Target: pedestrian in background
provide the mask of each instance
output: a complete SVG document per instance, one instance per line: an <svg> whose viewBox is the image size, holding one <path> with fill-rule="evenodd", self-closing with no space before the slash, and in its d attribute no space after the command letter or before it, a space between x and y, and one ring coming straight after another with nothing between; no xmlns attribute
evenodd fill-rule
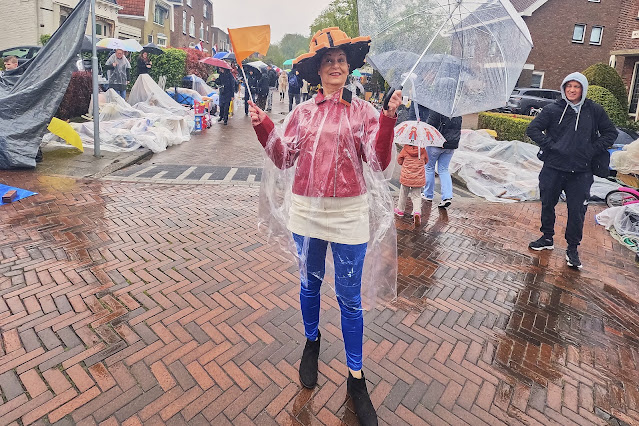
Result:
<svg viewBox="0 0 639 426"><path fill-rule="evenodd" d="M218 122L224 121L224 125L228 124L229 111L236 87L235 79L229 70L219 67L220 73L218 79L215 81L218 87L219 91L220 114L218 120Z"/></svg>
<svg viewBox="0 0 639 426"><path fill-rule="evenodd" d="M130 78L130 72L131 66L128 60L124 55L124 51L121 49L117 49L107 60L104 67L108 73L109 88L114 89L122 98L126 99L126 91Z"/></svg>
<svg viewBox="0 0 639 426"><path fill-rule="evenodd" d="M247 81L244 82L245 85L244 100L245 113L248 117L249 105L248 101L251 100L255 102L257 99L257 88L258 80L253 69L249 68L247 75ZM250 88L250 92L253 97L253 99L250 98L249 91Z"/></svg>
<svg viewBox="0 0 639 426"><path fill-rule="evenodd" d="M268 79L269 91L267 96L267 100L266 111L272 111L273 94L277 91L278 83L278 78L277 74L275 70L270 63L267 67L267 72L266 72Z"/></svg>
<svg viewBox="0 0 639 426"><path fill-rule="evenodd" d="M288 76L287 74L283 69L280 73L278 78L279 84L280 102L281 102L285 99L286 91L287 93L288 81Z"/></svg>
<svg viewBox="0 0 639 426"><path fill-rule="evenodd" d="M618 132L605 111L600 105L587 98L588 82L583 74L576 72L565 77L560 88L563 98L545 106L529 125L526 134L540 147L538 158L544 163L539 175L539 186L542 205L540 230L543 235L537 240L530 243L528 248L535 250L554 249L555 207L562 191L566 194L568 217L565 233L567 243L566 258L567 265L574 268L582 268L577 248L582 238L584 221L593 180L592 162L595 156L606 153L616 139Z"/></svg>
<svg viewBox="0 0 639 426"><path fill-rule="evenodd" d="M269 93L269 78L267 72L263 72L260 77L258 81L257 92L257 101L256 103L261 110L266 110L266 106Z"/></svg>
<svg viewBox="0 0 639 426"><path fill-rule="evenodd" d="M148 74L150 72L152 65L152 63L148 55L149 55L148 52L143 50L138 57L137 62L137 69L138 75L144 74Z"/></svg>
<svg viewBox="0 0 639 426"><path fill-rule="evenodd" d="M428 157L426 149L410 145L404 145L397 159L398 163L402 166L400 176L400 184L401 184L398 204L394 211L397 216L402 217L405 215L407 196L410 196L413 206L412 210L415 225L421 224L421 192L425 184L425 167Z"/></svg>
<svg viewBox="0 0 639 426"><path fill-rule="evenodd" d="M301 80L303 81L302 88L301 87L302 102L304 102L310 98L309 89L309 83L305 79Z"/></svg>
<svg viewBox="0 0 639 426"><path fill-rule="evenodd" d="M289 113L293 108L293 104L299 105L301 98L301 93L302 79L297 70L294 67L288 77L288 87L289 109Z"/></svg>

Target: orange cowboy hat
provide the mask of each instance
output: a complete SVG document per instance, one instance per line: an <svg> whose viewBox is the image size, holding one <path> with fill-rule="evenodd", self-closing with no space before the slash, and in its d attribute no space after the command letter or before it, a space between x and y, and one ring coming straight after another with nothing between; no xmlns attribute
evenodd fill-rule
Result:
<svg viewBox="0 0 639 426"><path fill-rule="evenodd" d="M293 65L298 71L301 77L311 85L322 84L318 72L321 58L328 49L337 48L344 50L346 54L348 63L351 69L356 69L362 67L365 61L365 57L369 50L371 39L367 36L352 38L348 37L344 32L337 27L331 27L320 30L312 37L309 48L309 52L301 55L293 60Z"/></svg>

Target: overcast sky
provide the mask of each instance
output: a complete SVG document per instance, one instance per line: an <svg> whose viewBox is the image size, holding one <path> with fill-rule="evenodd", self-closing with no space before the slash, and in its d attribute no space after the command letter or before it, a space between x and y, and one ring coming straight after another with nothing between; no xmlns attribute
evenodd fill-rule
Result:
<svg viewBox="0 0 639 426"><path fill-rule="evenodd" d="M227 31L227 28L234 28L269 24L271 28L271 44L277 44L286 33L297 33L306 36L310 35L310 26L316 17L330 4L332 0L294 1L248 0L223 0L213 2L214 17L214 26Z"/></svg>

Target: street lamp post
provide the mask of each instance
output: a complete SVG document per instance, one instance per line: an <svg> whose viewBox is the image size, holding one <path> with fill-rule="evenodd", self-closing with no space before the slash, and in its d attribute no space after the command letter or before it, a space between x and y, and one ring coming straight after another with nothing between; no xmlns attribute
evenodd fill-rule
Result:
<svg viewBox="0 0 639 426"><path fill-rule="evenodd" d="M99 110L98 87L98 63L96 43L97 43L96 30L96 0L91 0L91 18L92 50L92 78L93 100L93 112L94 134L94 157L100 157L99 123Z"/></svg>

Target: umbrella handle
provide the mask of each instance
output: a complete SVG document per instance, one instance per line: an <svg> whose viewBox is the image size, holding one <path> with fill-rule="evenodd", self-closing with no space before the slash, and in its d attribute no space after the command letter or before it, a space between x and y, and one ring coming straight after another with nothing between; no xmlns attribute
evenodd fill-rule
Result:
<svg viewBox="0 0 639 426"><path fill-rule="evenodd" d="M395 91L398 90L402 90L403 88L403 86L399 85L401 86L397 89L390 87L388 91L384 97L383 102L383 110L388 110L388 106L390 99Z"/></svg>

